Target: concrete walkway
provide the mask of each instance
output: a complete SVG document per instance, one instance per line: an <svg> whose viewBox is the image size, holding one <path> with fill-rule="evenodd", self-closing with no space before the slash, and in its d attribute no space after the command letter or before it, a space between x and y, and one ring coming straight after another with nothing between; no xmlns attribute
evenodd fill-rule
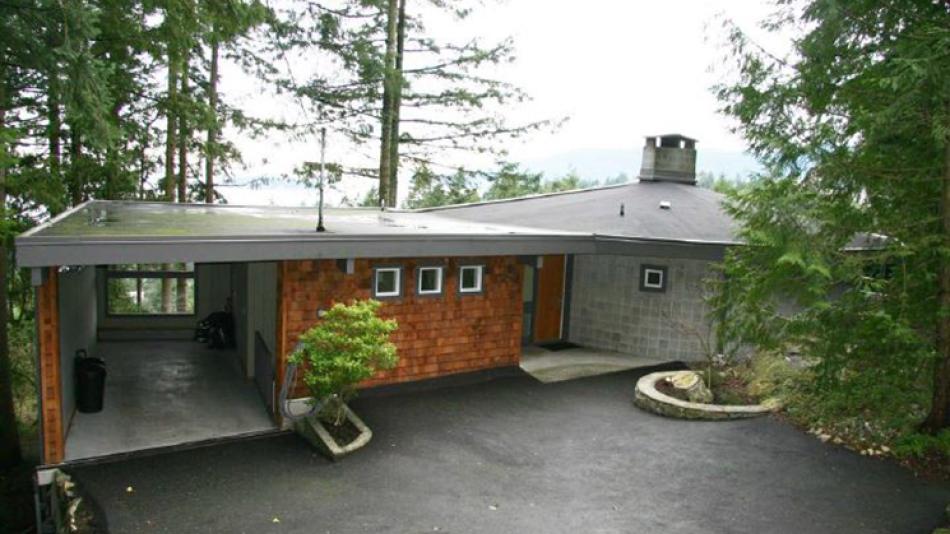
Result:
<svg viewBox="0 0 950 534"><path fill-rule="evenodd" d="M664 361L655 359L584 347L576 347L554 351L535 346L523 347L520 368L543 383L549 383L622 371L636 368L660 365Z"/></svg>
<svg viewBox="0 0 950 534"><path fill-rule="evenodd" d="M213 350L195 341L122 341L100 342L98 354L106 361L107 375L103 412L91 414L76 413L66 438L66 460L73 460L204 440L271 429L275 427L253 382L243 378L234 352Z"/></svg>
<svg viewBox="0 0 950 534"><path fill-rule="evenodd" d="M950 488L921 482L893 463L858 455L824 443L770 417L736 422L690 422L666 419L644 413L631 404L637 372L621 373L544 385L529 377L504 378L488 383L408 394L358 399L352 405L375 432L369 447L335 464L320 457L293 434L75 469L78 480L107 511L111 532L188 533L367 533L684 533L927 533L941 521Z"/></svg>

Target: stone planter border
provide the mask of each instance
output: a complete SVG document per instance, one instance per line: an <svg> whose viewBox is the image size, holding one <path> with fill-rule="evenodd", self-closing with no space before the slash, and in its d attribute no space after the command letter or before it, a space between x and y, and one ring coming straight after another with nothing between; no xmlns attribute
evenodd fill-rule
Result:
<svg viewBox="0 0 950 534"><path fill-rule="evenodd" d="M295 429L309 442L331 460L335 461L359 449L368 444L372 437L372 432L368 427L345 403L343 407L347 418L361 433L350 443L341 447L333 438L319 419L314 415L300 420L295 423Z"/></svg>
<svg viewBox="0 0 950 534"><path fill-rule="evenodd" d="M675 398L660 392L655 387L656 382L678 373L678 371L648 373L637 381L634 403L642 409L661 415L674 418L700 420L728 420L755 417L768 414L778 407L762 405L730 405L704 404L685 401Z"/></svg>

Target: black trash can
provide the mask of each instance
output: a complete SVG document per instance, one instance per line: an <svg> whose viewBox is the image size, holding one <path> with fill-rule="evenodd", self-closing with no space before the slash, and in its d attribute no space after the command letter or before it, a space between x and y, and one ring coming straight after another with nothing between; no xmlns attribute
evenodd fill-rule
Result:
<svg viewBox="0 0 950 534"><path fill-rule="evenodd" d="M75 389L77 410L82 413L93 413L100 412L103 407L106 372L105 363L101 358L88 357L85 350L79 350L76 355L74 372L75 376Z"/></svg>

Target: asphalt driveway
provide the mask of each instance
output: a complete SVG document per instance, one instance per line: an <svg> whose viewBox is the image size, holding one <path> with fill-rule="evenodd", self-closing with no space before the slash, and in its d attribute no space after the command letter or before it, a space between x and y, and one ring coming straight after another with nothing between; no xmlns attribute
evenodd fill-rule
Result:
<svg viewBox="0 0 950 534"><path fill-rule="evenodd" d="M346 533L350 532L449 533L714 533L924 533L937 526L950 499L950 488L921 482L893 464L826 445L773 418L713 423L668 420L641 412L631 404L637 371L544 385L527 376L432 391L359 399L352 405L375 432L369 447L335 465L310 451L303 440L287 435L74 469L79 480L106 511L111 532Z"/></svg>

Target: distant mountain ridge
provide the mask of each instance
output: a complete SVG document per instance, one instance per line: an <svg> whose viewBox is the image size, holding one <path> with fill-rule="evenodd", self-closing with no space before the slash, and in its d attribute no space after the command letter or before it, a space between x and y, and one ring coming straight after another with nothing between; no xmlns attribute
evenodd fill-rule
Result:
<svg viewBox="0 0 950 534"><path fill-rule="evenodd" d="M539 159L525 161L522 166L530 171L543 173L545 179L551 180L562 177L573 170L584 180L595 180L601 182L625 172L632 180L639 174L642 153L639 149L582 149L570 151ZM697 172L710 172L717 176L723 174L730 179L734 179L737 175L743 178L752 173L759 172L763 169L754 158L746 153L738 151L704 150L700 148L697 152Z"/></svg>

